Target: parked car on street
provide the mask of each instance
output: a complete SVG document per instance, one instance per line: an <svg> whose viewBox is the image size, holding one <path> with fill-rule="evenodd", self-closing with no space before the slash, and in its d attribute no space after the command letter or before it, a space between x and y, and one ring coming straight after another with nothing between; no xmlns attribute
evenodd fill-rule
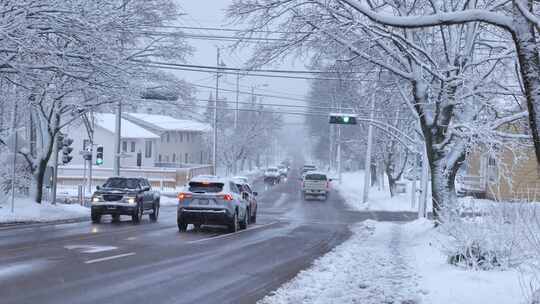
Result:
<svg viewBox="0 0 540 304"><path fill-rule="evenodd" d="M151 221L157 221L159 215L160 201L160 195L158 191L153 191L151 186L147 179L141 178L111 177L101 186L96 186L97 189L92 196L91 203L91 218L93 223L99 223L101 219L102 215L112 215L114 221L118 221L121 215L127 215L132 217L133 222L140 222L144 214L149 214Z"/></svg>
<svg viewBox="0 0 540 304"><path fill-rule="evenodd" d="M215 177L194 177L188 184L186 191L179 193L178 197L179 203L177 213L177 224L180 232L186 232L188 224L193 224L197 230L203 225L223 225L227 226L230 232L235 232L241 229L246 229L250 222L249 211L249 203L242 198L240 191L232 179Z"/></svg>
<svg viewBox="0 0 540 304"><path fill-rule="evenodd" d="M302 188L301 188L303 199L306 200L310 197L322 197L324 201L328 198L330 187L330 183L333 179L329 179L325 173L312 171L306 173L302 179Z"/></svg>
<svg viewBox="0 0 540 304"><path fill-rule="evenodd" d="M281 176L277 167L270 167L266 169L264 173L264 181L265 183L274 185L280 183Z"/></svg>

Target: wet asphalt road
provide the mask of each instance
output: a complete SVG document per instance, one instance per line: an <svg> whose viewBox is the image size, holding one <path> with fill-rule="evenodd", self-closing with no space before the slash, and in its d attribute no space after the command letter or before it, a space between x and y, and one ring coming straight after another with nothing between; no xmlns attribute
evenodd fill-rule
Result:
<svg viewBox="0 0 540 304"><path fill-rule="evenodd" d="M302 201L299 192L299 182L295 177L286 182L265 190L263 185L256 183L255 188L260 191L258 221L246 230L231 234L218 227L205 227L200 231L177 232L175 207L162 207L158 223L151 223L146 215L142 224L133 225L126 216L121 223L112 223L107 219L97 226L88 222L67 224L12 228L0 230L0 304L15 303L152 303L254 303L293 277L301 270L306 268L317 258L348 238L350 225L368 219L387 221L403 221L415 219L416 215L409 213L375 212L355 212L347 210L338 194L333 192L327 201Z"/></svg>

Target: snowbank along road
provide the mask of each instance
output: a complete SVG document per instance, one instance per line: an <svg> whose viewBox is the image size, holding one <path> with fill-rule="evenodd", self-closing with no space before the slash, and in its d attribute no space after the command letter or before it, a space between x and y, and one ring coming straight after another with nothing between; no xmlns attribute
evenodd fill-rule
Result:
<svg viewBox="0 0 540 304"><path fill-rule="evenodd" d="M174 206L163 207L158 223L151 223L146 216L141 224L135 225L125 217L121 223L112 223L106 217L102 224L94 225L87 222L0 230L0 291L2 303L188 303L254 303L292 278L301 270L309 267L311 263L350 236L350 225L368 219L387 221L405 221L415 219L415 214L403 212L355 212L347 209L338 193L332 191L327 201L301 201L297 175L294 171L288 181L265 190L262 184L254 184L255 188L260 191L258 222L245 230L230 235L218 227L204 227L199 231L178 232L176 224L176 210Z"/></svg>

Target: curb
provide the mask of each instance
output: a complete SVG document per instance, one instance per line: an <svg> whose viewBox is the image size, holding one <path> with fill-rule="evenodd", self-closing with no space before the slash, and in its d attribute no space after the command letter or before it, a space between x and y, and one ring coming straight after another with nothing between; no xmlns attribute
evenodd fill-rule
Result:
<svg viewBox="0 0 540 304"><path fill-rule="evenodd" d="M91 217L82 217L78 218L66 219L60 220L48 221L42 222L38 221L18 222L0 223L0 231L6 230L10 230L27 228L31 228L54 225L65 224L77 223L89 221Z"/></svg>

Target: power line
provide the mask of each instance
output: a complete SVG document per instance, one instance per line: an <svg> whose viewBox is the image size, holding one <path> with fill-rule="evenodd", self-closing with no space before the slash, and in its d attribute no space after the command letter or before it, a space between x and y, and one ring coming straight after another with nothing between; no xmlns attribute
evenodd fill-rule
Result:
<svg viewBox="0 0 540 304"><path fill-rule="evenodd" d="M371 82L374 80L369 80L357 78L345 78L343 79L327 77L306 77L300 76L280 75L276 75L253 73L249 72L242 75L245 76L255 77L278 78L287 79L310 80L325 80L334 81L338 80L347 81L354 81ZM187 71L207 73L215 73L215 71L208 70L204 69L188 68L165 64L162 65L158 64L143 64L144 66L152 68L164 69L175 70ZM221 71L220 74L235 75L238 73L233 72Z"/></svg>
<svg viewBox="0 0 540 304"><path fill-rule="evenodd" d="M186 64L165 62L148 60L133 60L131 61L146 64L167 65L181 67L202 69L215 71L217 70L222 71L232 71L248 73L248 72L269 73L292 74L351 74L358 74L354 71L326 71L312 70L314 71L306 70L289 70L267 69L246 69L230 67L220 66L196 65L190 64ZM341 78L335 78L339 80Z"/></svg>
<svg viewBox="0 0 540 304"><path fill-rule="evenodd" d="M198 30L214 31L233 32L244 32L255 33L278 34L311 34L311 32L300 32L302 31L294 32L283 31L261 30L247 30L227 28L205 27L197 27L181 26L162 25L156 27L165 28L177 29Z"/></svg>

